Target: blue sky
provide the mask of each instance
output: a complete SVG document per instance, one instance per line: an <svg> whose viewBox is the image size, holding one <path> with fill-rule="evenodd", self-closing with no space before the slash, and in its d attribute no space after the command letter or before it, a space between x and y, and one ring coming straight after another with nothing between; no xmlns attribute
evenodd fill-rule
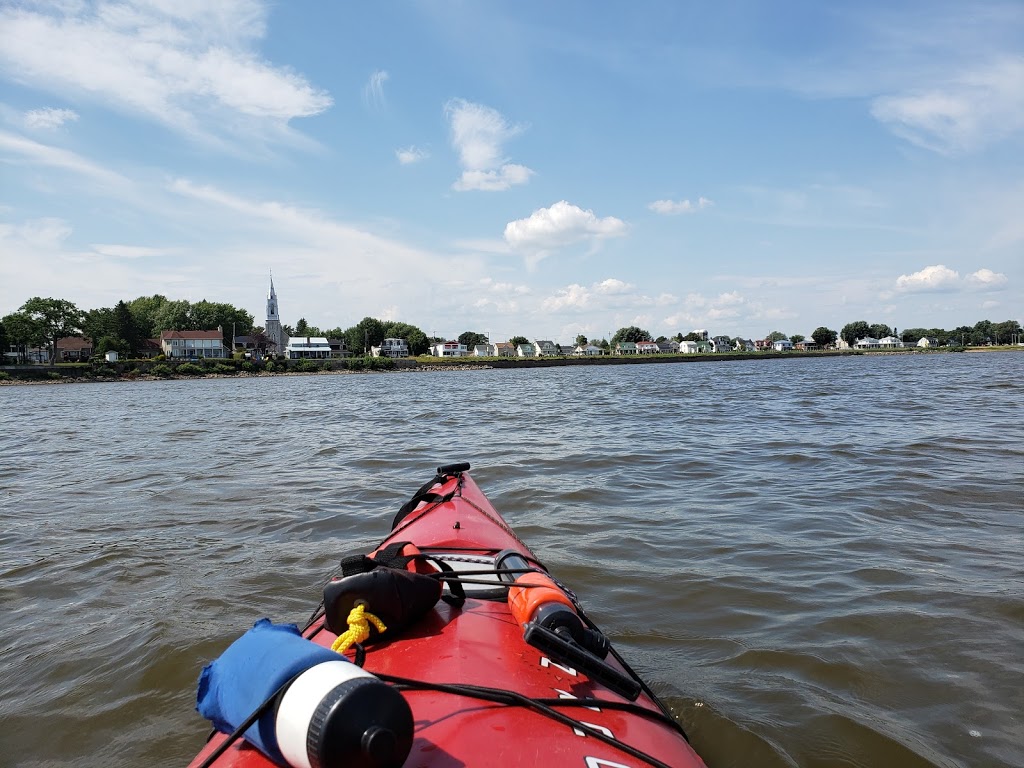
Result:
<svg viewBox="0 0 1024 768"><path fill-rule="evenodd" d="M666 336L695 329L757 338L773 330L803 334L861 319L902 327L953 327L982 320L1024 319L1024 8L1020 2L696 2L342 3L242 0L65 1L0 3L0 316L34 295L62 297L89 309L144 295L231 302L262 320L271 269L285 322L348 327L367 315L413 323L429 334L453 337L466 330L571 341L579 332L597 339L629 324Z"/></svg>

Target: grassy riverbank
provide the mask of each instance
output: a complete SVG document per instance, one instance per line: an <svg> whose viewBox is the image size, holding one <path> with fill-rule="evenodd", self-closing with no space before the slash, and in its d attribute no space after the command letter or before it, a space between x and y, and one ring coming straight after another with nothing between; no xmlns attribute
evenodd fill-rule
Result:
<svg viewBox="0 0 1024 768"><path fill-rule="evenodd" d="M781 353L774 352L624 356L515 358L439 358L426 356L394 360L386 358L356 358L328 360L268 361L257 363L246 360L220 359L180 362L146 360L48 365L9 366L0 368L0 385L41 384L80 382L141 381L222 377L258 377L288 375L320 375L383 372L405 373L445 370L466 370L608 365L646 365L754 360L776 361L844 357L858 355L900 355L945 354L956 351L971 352L1024 351L1024 346L1010 346L957 348L951 349L849 350L805 352L796 351Z"/></svg>

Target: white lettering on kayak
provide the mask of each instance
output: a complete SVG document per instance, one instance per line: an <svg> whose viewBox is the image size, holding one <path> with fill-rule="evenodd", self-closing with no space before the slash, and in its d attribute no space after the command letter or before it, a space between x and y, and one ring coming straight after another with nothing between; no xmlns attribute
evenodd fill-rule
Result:
<svg viewBox="0 0 1024 768"><path fill-rule="evenodd" d="M585 756L586 768L632 768L631 766L595 757Z"/></svg>
<svg viewBox="0 0 1024 768"><path fill-rule="evenodd" d="M587 726L603 733L610 738L615 738L613 732L609 729L607 727L587 722L580 721L581 724ZM588 734L578 728L574 728L574 733L579 736L584 737Z"/></svg>
<svg viewBox="0 0 1024 768"><path fill-rule="evenodd" d="M562 690L555 687L554 689L561 699L577 699L578 697L567 691ZM601 712L601 708L594 706L596 707L584 707L587 709L597 712Z"/></svg>
<svg viewBox="0 0 1024 768"><path fill-rule="evenodd" d="M540 666L543 668L547 668L552 666L556 667L573 676L577 676L577 671L573 668L560 664L551 660L547 656L542 656L540 660Z"/></svg>

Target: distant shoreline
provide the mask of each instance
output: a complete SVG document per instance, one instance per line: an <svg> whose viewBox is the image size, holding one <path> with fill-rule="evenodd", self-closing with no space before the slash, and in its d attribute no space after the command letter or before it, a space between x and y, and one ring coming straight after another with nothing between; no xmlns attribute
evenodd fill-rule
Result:
<svg viewBox="0 0 1024 768"><path fill-rule="evenodd" d="M0 378L0 386L29 386L82 383L138 382L175 380L264 378L286 376L309 376L444 372L586 366L671 364L676 363L720 363L734 361L758 360L771 361L836 358L859 356L885 356L950 354L956 352L1024 352L1024 346L974 347L951 349L917 349L805 351L667 355L521 358L456 358L451 360L433 359L427 361L411 358L394 360L391 369L351 370L347 368L332 368L325 370L239 371L235 372L212 371L201 374L181 374L153 375L146 372L147 368L156 364L148 360L114 363L11 366L0 367L0 373L7 373L9 378ZM211 363L223 364L235 361L210 358ZM338 361L325 360L327 364Z"/></svg>

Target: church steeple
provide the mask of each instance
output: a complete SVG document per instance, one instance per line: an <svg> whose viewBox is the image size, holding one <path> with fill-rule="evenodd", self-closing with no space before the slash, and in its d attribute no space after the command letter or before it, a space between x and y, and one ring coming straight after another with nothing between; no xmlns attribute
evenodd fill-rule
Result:
<svg viewBox="0 0 1024 768"><path fill-rule="evenodd" d="M265 326L265 333L275 348L275 352L281 353L285 350L288 340L281 323L278 300L271 273L270 284L267 296L266 310L267 314Z"/></svg>

